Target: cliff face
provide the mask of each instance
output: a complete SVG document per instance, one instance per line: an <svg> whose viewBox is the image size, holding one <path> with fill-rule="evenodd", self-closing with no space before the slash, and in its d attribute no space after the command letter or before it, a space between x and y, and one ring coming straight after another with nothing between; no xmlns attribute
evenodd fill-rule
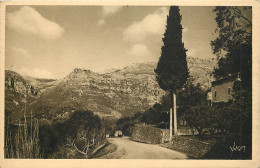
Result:
<svg viewBox="0 0 260 168"><path fill-rule="evenodd" d="M205 90L207 90L211 85L211 81L215 80L212 74L213 70L215 67L217 63L217 60L215 59L202 59L190 57L188 57L187 61L190 74L191 77L195 85L199 83L200 84L202 89Z"/></svg>
<svg viewBox="0 0 260 168"><path fill-rule="evenodd" d="M16 109L22 108L27 100L31 100L36 98L38 93L37 89L32 85L26 82L22 76L17 73L12 71L6 70L5 73L5 108L10 111L12 111Z"/></svg>
<svg viewBox="0 0 260 168"><path fill-rule="evenodd" d="M129 66L122 69L112 70L107 71L107 73L100 74L84 69L76 68L68 75L65 78L57 80L39 79L28 77L23 77L16 73L11 71L6 71L6 83L5 87L6 91L6 108L11 110L16 114L20 114L22 105L24 104L26 94L27 109L29 111L33 111L34 115L44 120L66 119L76 110L84 110L89 109L102 118L119 118L123 116L130 116L138 112L144 111L150 107L155 103L160 101L165 92L161 90L155 78L154 70L156 66L156 63L140 63ZM201 86L207 88L211 79L210 74L213 68L212 62L199 59L188 58L188 64L190 72L190 76L194 79L194 83L201 83ZM14 116L19 117L19 115L15 115Z"/></svg>
<svg viewBox="0 0 260 168"><path fill-rule="evenodd" d="M120 72L119 71L110 73L102 74L95 73L88 70L75 68L74 71L58 82L56 86L48 89L41 93L32 107L32 111L38 111L40 116L42 117L46 116L55 118L62 115L62 113L68 113L68 115L74 110L84 110L88 109L103 118L112 117L119 118L122 116L130 116L137 112L145 110L155 103L160 101L160 99L164 93L164 91L160 89L155 79L155 74L136 74ZM60 111L60 109L65 109L65 111ZM59 114L55 113L59 110Z"/></svg>
<svg viewBox="0 0 260 168"><path fill-rule="evenodd" d="M35 96L37 95L37 91L35 90L34 86L26 82L23 77L19 74L15 72L7 70L5 72L5 87L11 91L21 94L25 95L27 93L28 95Z"/></svg>

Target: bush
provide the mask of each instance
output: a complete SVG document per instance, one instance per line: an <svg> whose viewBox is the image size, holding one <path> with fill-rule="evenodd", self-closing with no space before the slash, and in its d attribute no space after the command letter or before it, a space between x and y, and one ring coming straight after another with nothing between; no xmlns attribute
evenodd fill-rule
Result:
<svg viewBox="0 0 260 168"><path fill-rule="evenodd" d="M135 116L130 117L120 118L116 123L117 129L122 130L123 135L131 136L132 132L133 132L133 128L135 124L141 122L141 121L143 114L139 112L134 115Z"/></svg>
<svg viewBox="0 0 260 168"><path fill-rule="evenodd" d="M189 112L186 112L184 117L186 120L188 124L191 128L196 128L197 132L198 130L199 135L202 135L207 132L206 127L207 129L210 124L209 115L211 113L210 108L210 106L205 105L203 106L196 105L198 106L190 107L188 111Z"/></svg>
<svg viewBox="0 0 260 168"><path fill-rule="evenodd" d="M73 113L73 114L66 122L60 123L55 124L55 128L58 132L58 134L60 138L60 142L65 147L73 149L87 157L91 154L92 151L104 142L105 138L105 130L101 129L101 122L98 116L93 114L91 111L77 111Z"/></svg>
<svg viewBox="0 0 260 168"><path fill-rule="evenodd" d="M43 158L47 158L51 157L54 152L56 151L58 146L59 140L58 132L54 129L52 125L46 124L42 125L41 124L39 131L40 145L41 153L43 154Z"/></svg>

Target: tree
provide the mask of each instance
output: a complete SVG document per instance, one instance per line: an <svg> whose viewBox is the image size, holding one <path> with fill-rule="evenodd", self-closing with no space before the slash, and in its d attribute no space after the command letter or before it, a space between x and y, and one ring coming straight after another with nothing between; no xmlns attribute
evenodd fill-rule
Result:
<svg viewBox="0 0 260 168"><path fill-rule="evenodd" d="M187 123L191 129L192 130L197 129L199 133L199 135L202 135L205 131L205 129L209 124L208 116L210 112L211 111L210 106L207 105L206 94L201 88L199 84L198 83L195 87L192 83L192 81L189 81L185 86L184 90L180 91L178 94L179 100L178 98L177 104L178 102L178 117L179 115L181 119L182 118L187 121Z"/></svg>
<svg viewBox="0 0 260 168"><path fill-rule="evenodd" d="M117 129L122 130L123 134L126 135L130 136L131 135L135 124L141 122L141 121L143 117L143 113L139 112L137 112L134 116L130 117L126 117L118 119L116 123Z"/></svg>
<svg viewBox="0 0 260 168"><path fill-rule="evenodd" d="M215 19L217 23L217 27L216 31L219 35L215 40L211 41L211 46L214 54L217 54L218 58L218 67L214 71L214 76L218 79L226 76L232 74L240 72L242 80L246 87L251 86L252 76L252 15L252 7L227 7L219 6L212 11L216 13L216 17Z"/></svg>
<svg viewBox="0 0 260 168"><path fill-rule="evenodd" d="M179 97L177 102L178 106L178 116L184 115L184 114L189 111L187 110L191 107L201 105L207 105L206 95L207 93L201 89L200 84L197 84L195 87L192 83L192 81L190 81L185 85L184 90L180 91L177 96Z"/></svg>
<svg viewBox="0 0 260 168"><path fill-rule="evenodd" d="M153 105L154 106L145 111L142 118L142 122L149 124L158 124L160 121L160 115L161 105L157 103Z"/></svg>
<svg viewBox="0 0 260 168"><path fill-rule="evenodd" d="M171 6L170 8L169 15L167 19L166 31L165 31L163 40L164 44L161 49L161 56L158 62L157 66L155 70L156 75L156 79L159 85L163 90L168 90L171 94L171 102L173 106L173 94L176 93L176 90L182 88L186 82L189 75L186 57L186 50L182 41L182 31L181 18L180 11L178 6Z"/></svg>
<svg viewBox="0 0 260 168"><path fill-rule="evenodd" d="M101 126L101 122L100 118L96 115L93 114L93 112L87 110L85 111L77 111L73 113L73 114L66 122L62 123L57 123L55 127L58 132L59 132L62 143L72 148L78 152L86 156L89 156L89 153L99 146L99 144L103 141L104 137L104 130L102 130Z"/></svg>
<svg viewBox="0 0 260 168"><path fill-rule="evenodd" d="M213 48L213 53L218 55L219 57L222 51L227 51L234 46L238 46L238 44L248 44L252 42L252 14L252 7L238 7L234 6L230 7L226 6L219 6L212 10L216 13L216 15L217 29L214 31L219 33L219 35L216 39L211 42L212 50Z"/></svg>
<svg viewBox="0 0 260 168"><path fill-rule="evenodd" d="M58 137L59 139L58 133L52 125L46 124L44 124L39 127L40 149L42 154L43 154L43 158L47 158L51 156L57 149L58 145Z"/></svg>
<svg viewBox="0 0 260 168"><path fill-rule="evenodd" d="M208 127L209 123L208 116L207 118L209 111L208 106L202 105L204 106L197 105L199 106L194 106L190 107L188 111L185 115L185 118L188 124L191 127L192 131L194 127L198 132L198 135L203 135L206 131L205 127L206 128Z"/></svg>
<svg viewBox="0 0 260 168"><path fill-rule="evenodd" d="M236 47L230 47L227 51L227 55L226 53L225 57L221 57L218 61L218 67L214 69L214 75L217 79L225 77L229 75L230 74L240 73L243 88L251 88L252 82L252 45L250 44L242 44Z"/></svg>
<svg viewBox="0 0 260 168"><path fill-rule="evenodd" d="M216 39L211 42L211 46L214 54L217 54L218 58L218 67L214 71L214 75L217 79L228 76L229 74L240 73L241 81L235 82L233 91L234 103L229 107L225 108L225 114L231 115L232 123L233 126L229 128L231 132L243 132L248 134L252 134L252 66L252 7L217 7L212 11L216 13L216 17L217 27L216 32L220 33ZM225 119L228 117L227 116L221 117ZM240 131L235 129L240 128Z"/></svg>
<svg viewBox="0 0 260 168"><path fill-rule="evenodd" d="M236 111L236 115L238 119L237 123L239 124L239 132L241 132L248 135L252 134L252 90L250 89L244 89L241 82L237 81L234 85L234 91L233 95L234 99L234 103L232 107L233 111Z"/></svg>
<svg viewBox="0 0 260 168"><path fill-rule="evenodd" d="M179 7L173 5L170 9L169 15L167 18L167 22L166 31L163 39L164 45L161 49L161 56L158 62L157 67L155 70L156 74L156 78L160 87L164 90L170 91L172 93L181 88L185 84L187 79L189 75L186 58L186 51L188 51L184 48L184 44L182 41L182 33L181 16L179 11Z"/></svg>

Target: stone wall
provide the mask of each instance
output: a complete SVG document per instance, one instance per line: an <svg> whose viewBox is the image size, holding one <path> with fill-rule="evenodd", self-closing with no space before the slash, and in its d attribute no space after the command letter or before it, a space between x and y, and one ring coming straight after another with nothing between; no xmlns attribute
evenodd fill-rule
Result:
<svg viewBox="0 0 260 168"><path fill-rule="evenodd" d="M133 129L133 132L131 138L132 140L145 143L151 144L155 144L164 143L168 141L169 139L169 130L168 130L157 128L151 125L140 124L136 124Z"/></svg>
<svg viewBox="0 0 260 168"><path fill-rule="evenodd" d="M201 158L213 147L208 143L182 136L173 136L172 142L167 143L162 145L164 147L165 147L178 151L182 152L186 154L190 157L197 158Z"/></svg>

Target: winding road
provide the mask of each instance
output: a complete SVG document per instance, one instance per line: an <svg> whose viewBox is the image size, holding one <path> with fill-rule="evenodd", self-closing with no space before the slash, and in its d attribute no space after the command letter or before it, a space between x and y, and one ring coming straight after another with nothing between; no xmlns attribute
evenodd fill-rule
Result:
<svg viewBox="0 0 260 168"><path fill-rule="evenodd" d="M109 138L108 141L113 144L117 146L117 148L113 155L114 156L118 156L115 158L122 159L186 159L188 158L185 154L162 147L158 145L148 144L141 143L133 141L130 140L129 137L124 137L122 138Z"/></svg>

